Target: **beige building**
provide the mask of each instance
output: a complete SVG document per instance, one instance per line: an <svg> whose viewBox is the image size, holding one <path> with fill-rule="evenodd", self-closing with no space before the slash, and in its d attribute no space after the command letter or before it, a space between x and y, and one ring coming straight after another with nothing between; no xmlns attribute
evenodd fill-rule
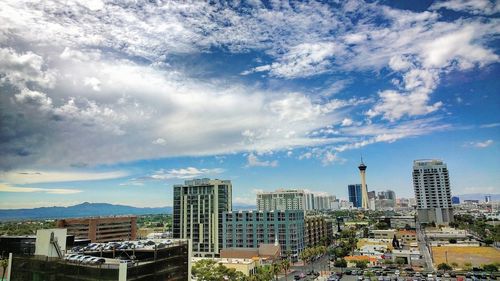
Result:
<svg viewBox="0 0 500 281"><path fill-rule="evenodd" d="M249 276L253 275L256 271L256 267L258 266L257 261L251 259L229 258L209 258L209 259L219 263L230 269L234 269L237 271L241 272L247 276ZM207 258L197 257L192 257L192 259L191 260L193 264L201 260L205 259Z"/></svg>
<svg viewBox="0 0 500 281"><path fill-rule="evenodd" d="M135 240L137 235L137 216L118 216L114 217L100 217L78 218L61 219L56 221L56 228L66 228L68 231L68 235L73 235L77 238L90 239L92 243L99 242L118 241Z"/></svg>
<svg viewBox="0 0 500 281"><path fill-rule="evenodd" d="M306 216L304 220L305 225L304 226L304 243L306 247L310 247L315 246L322 245L327 238L328 233L331 233L328 230L328 226L327 222L325 218L320 216Z"/></svg>

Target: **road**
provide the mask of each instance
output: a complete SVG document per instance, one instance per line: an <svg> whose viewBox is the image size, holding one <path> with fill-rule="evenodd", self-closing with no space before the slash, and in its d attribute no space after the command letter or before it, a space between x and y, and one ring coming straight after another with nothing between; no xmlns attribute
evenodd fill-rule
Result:
<svg viewBox="0 0 500 281"><path fill-rule="evenodd" d="M421 228L419 223L416 224L416 228L418 243L419 249L425 260L426 264L426 270L429 271L435 271L430 253L428 246L426 242L424 231Z"/></svg>

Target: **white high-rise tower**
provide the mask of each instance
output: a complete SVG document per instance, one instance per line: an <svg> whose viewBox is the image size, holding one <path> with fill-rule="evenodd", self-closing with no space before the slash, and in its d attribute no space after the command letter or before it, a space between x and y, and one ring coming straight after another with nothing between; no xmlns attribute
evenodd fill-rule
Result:
<svg viewBox="0 0 500 281"><path fill-rule="evenodd" d="M361 163L358 167L360 171L361 181L362 197L361 207L366 210L369 209L369 201L367 188L365 175L367 166L364 164L362 159L361 158Z"/></svg>
<svg viewBox="0 0 500 281"><path fill-rule="evenodd" d="M453 221L453 214L449 176L446 164L440 160L415 160L413 166L413 181L417 206L418 220L422 223L429 223L434 222L437 224L446 224Z"/></svg>

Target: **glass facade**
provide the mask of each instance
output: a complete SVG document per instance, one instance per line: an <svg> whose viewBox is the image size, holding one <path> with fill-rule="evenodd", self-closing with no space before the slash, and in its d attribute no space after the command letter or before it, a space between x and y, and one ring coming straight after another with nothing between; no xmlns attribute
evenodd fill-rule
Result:
<svg viewBox="0 0 500 281"><path fill-rule="evenodd" d="M351 184L353 185L348 185L348 190L349 202L351 202L353 203L353 207L361 208L362 206L362 188L361 184Z"/></svg>

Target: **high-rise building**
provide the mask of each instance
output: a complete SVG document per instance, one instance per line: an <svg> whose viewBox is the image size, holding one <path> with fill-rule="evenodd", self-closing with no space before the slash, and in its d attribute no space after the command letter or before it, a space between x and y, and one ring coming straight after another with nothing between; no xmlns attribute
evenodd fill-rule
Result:
<svg viewBox="0 0 500 281"><path fill-rule="evenodd" d="M224 212L223 217L223 248L257 248L262 244L272 244L276 242L280 245L282 254L289 252L295 259L304 248L304 210L272 210L270 211L242 211Z"/></svg>
<svg viewBox="0 0 500 281"><path fill-rule="evenodd" d="M273 192L262 192L257 194L257 206L258 210L262 211L279 210L306 210L306 193L302 190L293 189L289 190L279 189Z"/></svg>
<svg viewBox="0 0 500 281"><path fill-rule="evenodd" d="M422 223L427 223L434 222L437 224L446 224L453 221L453 214L449 176L447 166L442 160L415 160L413 166L413 181L417 206L418 220Z"/></svg>
<svg viewBox="0 0 500 281"><path fill-rule="evenodd" d="M187 180L184 185L174 185L173 227L173 238L191 239L193 247L193 255L198 256L217 256L222 246L222 216L223 212L232 211L232 185L230 180L212 180L204 178L204 179Z"/></svg>
<svg viewBox="0 0 500 281"><path fill-rule="evenodd" d="M361 208L362 204L362 188L361 184L352 184L348 185L348 191L349 203L350 201L353 205L353 207L360 208Z"/></svg>
<svg viewBox="0 0 500 281"><path fill-rule="evenodd" d="M314 206L315 200L315 195L312 193L306 193L305 196L305 210L314 210L315 208L315 204Z"/></svg>
<svg viewBox="0 0 500 281"><path fill-rule="evenodd" d="M361 195L362 199L361 200L361 207L364 209L369 209L369 201L367 188L366 181L366 169L367 167L363 162L361 158L361 162L358 168L360 172L361 182L361 188L362 186Z"/></svg>
<svg viewBox="0 0 500 281"><path fill-rule="evenodd" d="M485 203L491 203L492 199L491 201L491 195L486 195L485 198Z"/></svg>

